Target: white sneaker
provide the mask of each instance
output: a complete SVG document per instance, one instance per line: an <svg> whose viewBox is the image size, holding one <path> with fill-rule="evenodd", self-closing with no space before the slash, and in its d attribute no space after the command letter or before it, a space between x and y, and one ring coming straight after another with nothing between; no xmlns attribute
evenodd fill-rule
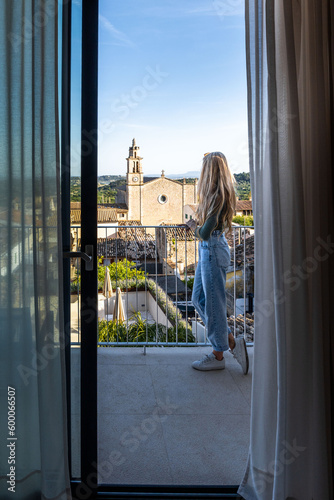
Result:
<svg viewBox="0 0 334 500"><path fill-rule="evenodd" d="M230 351L236 360L241 366L244 374L246 375L248 372L249 366L249 362L247 350L246 343L243 336L242 336L235 338L235 346L233 350L230 349Z"/></svg>
<svg viewBox="0 0 334 500"><path fill-rule="evenodd" d="M212 352L211 354L207 355L206 355L200 360L195 361L192 363L192 367L198 370L206 371L213 370L221 370L225 368L225 359L223 358L222 360L218 360Z"/></svg>

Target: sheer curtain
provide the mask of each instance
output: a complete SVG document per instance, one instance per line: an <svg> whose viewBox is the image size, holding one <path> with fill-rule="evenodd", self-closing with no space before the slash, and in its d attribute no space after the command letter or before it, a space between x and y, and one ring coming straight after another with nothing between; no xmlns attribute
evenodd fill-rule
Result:
<svg viewBox="0 0 334 500"><path fill-rule="evenodd" d="M333 333L334 279L333 184L333 135L333 0L246 0L246 33L249 115L250 167L255 223L255 333L250 446L247 469L238 492L246 499L277 499L324 500L333 498L333 380L334 338Z"/></svg>
<svg viewBox="0 0 334 500"><path fill-rule="evenodd" d="M64 500L70 498L67 453L64 348L61 285L61 268L62 258L59 218L57 63L57 1L27 0L1 2L0 31L0 107L1 111L0 130L1 153L0 158L0 349L1 408L0 419L1 444L0 451L0 498L34 499L39 498Z"/></svg>

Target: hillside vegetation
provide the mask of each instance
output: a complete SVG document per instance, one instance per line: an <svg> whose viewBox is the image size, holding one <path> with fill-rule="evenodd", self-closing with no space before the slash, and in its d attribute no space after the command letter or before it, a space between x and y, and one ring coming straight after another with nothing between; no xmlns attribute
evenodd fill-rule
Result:
<svg viewBox="0 0 334 500"><path fill-rule="evenodd" d="M240 200L248 200L250 196L251 192L250 180L250 176L249 172L245 172L238 174L234 174L237 184L237 194Z"/></svg>
<svg viewBox="0 0 334 500"><path fill-rule="evenodd" d="M98 178L98 203L115 203L116 193L120 185L124 185L127 177L118 175L104 175L99 177ZM250 183L250 177L249 172L245 172L234 175L237 182L236 191L240 200L248 200L251 192ZM80 177L71 177L71 201L81 201L81 181ZM186 178L186 184L194 183L195 177ZM183 179L173 179L178 181L183 182Z"/></svg>

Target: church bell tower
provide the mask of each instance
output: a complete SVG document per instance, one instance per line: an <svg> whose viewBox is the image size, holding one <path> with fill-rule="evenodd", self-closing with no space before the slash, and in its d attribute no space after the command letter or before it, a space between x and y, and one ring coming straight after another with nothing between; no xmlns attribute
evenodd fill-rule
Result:
<svg viewBox="0 0 334 500"><path fill-rule="evenodd" d="M136 145L136 141L134 137L131 147L129 147L129 155L127 159L127 164L126 196L128 209L128 216L129 220L134 220L141 221L142 217L142 187L144 183L144 179L141 162L142 158L139 154L139 146Z"/></svg>
<svg viewBox="0 0 334 500"><path fill-rule="evenodd" d="M129 147L129 155L127 159L126 157L127 163L127 185L139 185L143 184L143 178L142 163L141 165L142 158L139 154L139 146L137 146L135 138L133 138L131 147Z"/></svg>

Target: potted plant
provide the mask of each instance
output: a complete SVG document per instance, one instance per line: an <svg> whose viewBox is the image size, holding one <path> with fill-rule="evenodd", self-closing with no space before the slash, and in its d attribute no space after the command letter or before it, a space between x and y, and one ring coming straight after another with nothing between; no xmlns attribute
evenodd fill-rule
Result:
<svg viewBox="0 0 334 500"><path fill-rule="evenodd" d="M71 282L70 287L71 303L73 303L77 301L79 296L80 290L80 285L76 279L75 281Z"/></svg>

